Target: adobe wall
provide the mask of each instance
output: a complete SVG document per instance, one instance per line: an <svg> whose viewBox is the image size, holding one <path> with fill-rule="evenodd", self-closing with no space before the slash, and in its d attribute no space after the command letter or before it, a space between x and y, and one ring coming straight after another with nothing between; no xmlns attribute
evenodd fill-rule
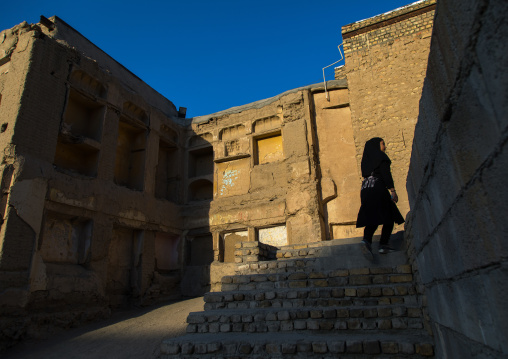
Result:
<svg viewBox="0 0 508 359"><path fill-rule="evenodd" d="M473 1L439 0L437 8L428 66L414 138L407 187L411 209L406 232L414 268L418 270L427 299L430 318L433 323L436 346L436 357L499 358L507 355L508 312L506 306L508 275L508 243L506 239L508 212L505 180L508 176L508 69L506 59L507 22L508 4L504 1Z"/></svg>
<svg viewBox="0 0 508 359"><path fill-rule="evenodd" d="M28 332L39 333L42 325L65 323L72 325L88 320L109 315L109 308L132 304L145 304L181 296L180 284L184 281L185 254L188 250L179 205L183 203L181 178L185 140L184 120L179 119L174 105L154 91L124 68L88 42L87 55L102 59L99 63L68 44L74 40L84 43L88 41L59 19L53 18L57 28L51 30L39 24L33 25L23 24L0 34L3 40L0 50L0 126L5 129L0 135L2 150L2 223L0 231L0 328L9 328L4 339L10 342ZM199 263L201 271L208 271Z"/></svg>
<svg viewBox="0 0 508 359"><path fill-rule="evenodd" d="M418 115L418 105L426 69L436 0L425 0L364 20L342 27L343 46L345 57L345 66L337 68L336 78L347 76L354 138L356 146L356 157L359 165L365 142L373 137L383 137L387 145L387 153L392 161L392 173L399 198L398 206L404 218L409 210L409 206L405 186L405 179L410 159L414 128Z"/></svg>
<svg viewBox="0 0 508 359"><path fill-rule="evenodd" d="M234 272L238 258L235 259L236 247L241 241L258 241L264 244L277 247L315 242L333 238L343 238L355 236L354 224L359 206L358 185L358 175L346 80L329 82L328 100L322 83L289 91L273 98L194 119L192 126L193 135L189 140L190 157L205 153L206 146L213 149L214 173L189 178L188 189L193 188L193 183L207 184L212 192L209 212L187 217L186 228L192 228L193 224L208 221L214 240L214 262L212 266L212 289L216 288L222 275Z"/></svg>

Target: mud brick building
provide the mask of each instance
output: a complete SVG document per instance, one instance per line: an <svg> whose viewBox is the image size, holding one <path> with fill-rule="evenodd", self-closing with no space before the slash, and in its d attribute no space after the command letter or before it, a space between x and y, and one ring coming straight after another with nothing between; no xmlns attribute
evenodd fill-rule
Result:
<svg viewBox="0 0 508 359"><path fill-rule="evenodd" d="M39 24L24 23L0 33L0 147L3 151L0 167L2 193L0 239L0 330L3 345L57 325L73 325L109 315L111 309L134 304L143 305L183 296L195 296L239 286L247 278L235 275L256 275L282 268L290 280L288 260L295 257L328 266L325 256L333 253L333 272L316 272L300 282L363 284L384 278L389 286L402 280L414 308L386 310L414 317L373 320L366 324L359 319L350 325L407 328L408 323L434 333L437 357L462 349L494 355L506 350L499 335L507 331L491 315L505 317L507 312L500 307L502 278L506 278L502 225L492 213L478 222L477 231L470 228L477 239L489 232L491 241L464 242L454 234L450 243L444 237L465 224L469 210L482 207L482 198L491 198L500 214L507 211L477 179L494 182L503 172L506 118L500 100L506 90L502 54L493 50L503 37L500 17L507 5L445 0L425 0L342 27L345 65L336 69L336 80L290 90L277 96L205 116L185 118L185 107L179 109L59 18L42 18ZM402 252L394 258L390 268L369 268L356 257L354 244L363 233L355 228L361 178L359 168L364 142L373 136L386 139L402 215L409 215ZM359 342L350 345L354 350L389 353L433 355L432 345ZM486 112L494 125L480 127L494 142L477 146L465 157L475 159L470 167L460 152L474 134L477 118ZM493 69L482 54L468 62L464 54L474 50L498 58ZM474 283L483 282L484 299L471 302ZM466 115L468 102L477 104L462 128L453 116ZM181 343L165 344L167 354L181 354ZM452 170L434 172L445 159L454 164ZM205 298L218 302L229 296L211 293ZM456 22L452 9L460 9L465 22ZM190 316L196 331L204 316ZM494 19L491 26L481 21L487 12ZM381 288L362 289L361 293L381 293ZM464 309L449 307L459 297ZM467 347L456 344L473 339ZM473 253L488 253L472 259ZM496 25L501 32L492 37ZM335 343L334 350L347 347ZM224 303L210 302L209 308Z"/></svg>
<svg viewBox="0 0 508 359"><path fill-rule="evenodd" d="M379 75L367 63L392 48L422 68L413 74L412 83L398 91L411 87L416 102L421 91L434 1L427 1L344 28L347 77L328 82L326 93L322 83L295 89L269 99L193 119L185 118L185 108L177 108L59 18L41 19L41 24L23 24L2 32L0 80L3 161L2 166L2 211L0 274L3 327L11 327L13 337L59 314L61 321L70 323L107 315L110 308L131 304L146 304L183 295L199 295L217 288L223 275L233 273L240 260L236 248L244 241L256 241L272 248L359 236L355 227L360 177L358 163L365 138L375 134L387 138L399 192L404 193L403 176L411 142L410 129L415 123L416 104L410 118L402 114L411 106L406 103L390 103L392 96L381 100L391 110L376 109L376 116L365 122L365 113L378 98L363 102L368 86L396 87L397 77L379 84L371 81ZM396 40L381 45L375 53L366 53L361 41L374 22ZM412 38L418 56L404 53L406 38ZM416 26L418 31L407 30L406 21ZM12 324L19 317L30 318L27 322ZM401 133L401 122L408 133Z"/></svg>

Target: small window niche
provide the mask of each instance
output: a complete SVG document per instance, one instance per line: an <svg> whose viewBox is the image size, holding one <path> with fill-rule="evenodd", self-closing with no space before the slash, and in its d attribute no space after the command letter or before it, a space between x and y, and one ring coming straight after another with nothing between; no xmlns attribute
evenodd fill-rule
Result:
<svg viewBox="0 0 508 359"><path fill-rule="evenodd" d="M105 110L105 106L90 99L71 88L66 108L58 137L54 161L54 165L59 169L65 172L76 173L90 177L96 177L100 148L100 143Z"/></svg>
<svg viewBox="0 0 508 359"><path fill-rule="evenodd" d="M93 224L92 220L85 218L77 217L73 217L66 215L52 212L48 212L45 217L42 235L39 244L39 251L43 260L45 263L62 264L86 265L90 258L90 254Z"/></svg>
<svg viewBox="0 0 508 359"><path fill-rule="evenodd" d="M179 160L178 151L177 146L160 138L159 143L158 162L156 170L156 178L155 195L157 198L164 199L171 201L177 201L178 197L178 178Z"/></svg>
<svg viewBox="0 0 508 359"><path fill-rule="evenodd" d="M180 269L180 237L176 235L166 233L158 232L155 238L155 270L160 273L166 273Z"/></svg>
<svg viewBox="0 0 508 359"><path fill-rule="evenodd" d="M117 145L114 181L117 184L135 190L143 191L144 186L144 175L147 129L136 126L126 119L120 117Z"/></svg>
<svg viewBox="0 0 508 359"><path fill-rule="evenodd" d="M187 265L194 266L205 266L209 265L213 262L214 258L213 243L213 238L211 234L205 234L201 235L197 235L189 241L187 241L186 260Z"/></svg>
<svg viewBox="0 0 508 359"><path fill-rule="evenodd" d="M213 175L214 165L213 158L214 160L213 147L211 146L203 148L189 151L188 176L190 178Z"/></svg>
<svg viewBox="0 0 508 359"><path fill-rule="evenodd" d="M71 88L70 91L67 106L64 115L62 129L63 134L75 137L84 137L99 142L101 141L101 137L105 110L105 106L91 100L77 91Z"/></svg>
<svg viewBox="0 0 508 359"><path fill-rule="evenodd" d="M254 160L256 165L280 161L284 159L283 149L283 145L281 132L261 136L254 139L255 147L255 153Z"/></svg>
<svg viewBox="0 0 508 359"><path fill-rule="evenodd" d="M213 199L213 183L206 179L199 179L192 182L189 187L188 196L188 202L199 201L208 201Z"/></svg>

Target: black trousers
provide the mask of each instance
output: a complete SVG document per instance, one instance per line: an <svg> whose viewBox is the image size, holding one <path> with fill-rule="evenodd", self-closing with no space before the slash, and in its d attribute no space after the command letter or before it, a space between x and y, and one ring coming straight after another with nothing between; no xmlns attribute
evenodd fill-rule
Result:
<svg viewBox="0 0 508 359"><path fill-rule="evenodd" d="M388 244L394 225L394 221L392 221L383 224L381 236L380 240L380 244L381 246L386 245ZM379 225L367 225L364 229L364 234L363 239L370 244L372 244L372 240L374 233L377 229Z"/></svg>

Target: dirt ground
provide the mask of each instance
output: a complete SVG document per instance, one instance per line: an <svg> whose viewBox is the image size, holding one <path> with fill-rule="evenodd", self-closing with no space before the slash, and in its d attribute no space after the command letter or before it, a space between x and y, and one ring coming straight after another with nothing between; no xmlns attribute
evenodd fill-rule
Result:
<svg viewBox="0 0 508 359"><path fill-rule="evenodd" d="M179 336L185 334L186 324L186 319L189 313L203 310L203 298L199 297L156 307L145 308L115 313L110 319L66 331L48 339L39 341L27 341L12 348L0 355L1 359L75 359L96 358L121 359L131 358L148 359L157 358L159 351L160 344L164 338Z"/></svg>

